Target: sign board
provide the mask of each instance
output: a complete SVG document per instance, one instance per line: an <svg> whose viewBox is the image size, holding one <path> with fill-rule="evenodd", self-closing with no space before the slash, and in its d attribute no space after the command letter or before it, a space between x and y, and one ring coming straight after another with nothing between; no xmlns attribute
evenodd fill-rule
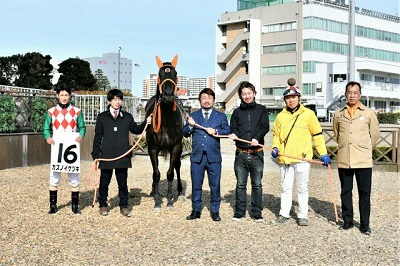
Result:
<svg viewBox="0 0 400 266"><path fill-rule="evenodd" d="M53 140L55 141L55 144L51 145L51 156L50 169L53 171L69 173L80 173L80 144L75 140L80 134L76 132L56 132L53 136Z"/></svg>

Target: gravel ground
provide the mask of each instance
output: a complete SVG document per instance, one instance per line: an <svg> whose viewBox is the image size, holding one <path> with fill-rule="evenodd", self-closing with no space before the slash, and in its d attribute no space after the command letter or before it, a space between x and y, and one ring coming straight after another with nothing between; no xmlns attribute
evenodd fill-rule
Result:
<svg viewBox="0 0 400 266"><path fill-rule="evenodd" d="M399 173L373 172L371 229L373 234L369 237L361 234L357 228L341 232L334 222L334 211L331 199L327 171L321 166L313 167L310 178L309 227L299 227L294 220L297 202L295 195L291 221L287 226L274 226L269 223L278 215L280 200L280 185L277 166L270 160L269 152L266 152L263 185L264 223L255 223L247 214L246 219L238 222L232 221L235 196L235 177L233 171L233 160L234 146L230 140L222 140L223 156L221 223L213 222L209 215L209 190L207 181L204 182L203 202L204 206L201 219L186 222L185 218L191 211L191 186L189 157L183 158L181 170L186 199L178 201L176 189L174 189L175 202L172 210L166 209L166 178L167 162L160 158L160 169L162 173L161 190L164 199L161 212L153 212L154 199L149 196L152 180L150 159L146 156L133 156L133 168L129 170L130 204L133 216L127 219L119 214L116 180L112 180L110 187L110 214L106 218L99 215L97 206L92 209L93 189L86 180L91 167L91 162L81 162L81 203L82 215L73 215L70 206L70 193L67 176L63 176L58 198L59 212L55 215L48 215L48 164L35 167L0 170L1 203L0 265L193 265L350 265L400 265L399 244L399 202L400 198ZM340 192L337 172L333 171L336 199L340 217ZM358 221L358 195L354 189L355 220Z"/></svg>

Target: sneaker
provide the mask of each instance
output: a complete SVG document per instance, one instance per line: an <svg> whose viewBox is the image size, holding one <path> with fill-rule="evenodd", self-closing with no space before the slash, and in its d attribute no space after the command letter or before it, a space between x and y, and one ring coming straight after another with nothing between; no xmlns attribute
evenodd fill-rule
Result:
<svg viewBox="0 0 400 266"><path fill-rule="evenodd" d="M289 222L289 218L286 218L280 215L277 219L273 220L272 223L274 225L279 225L288 224Z"/></svg>
<svg viewBox="0 0 400 266"><path fill-rule="evenodd" d="M252 218L256 221L254 222L260 223L264 222L263 217L261 216L255 216Z"/></svg>
<svg viewBox="0 0 400 266"><path fill-rule="evenodd" d="M245 217L240 215L235 214L232 219L234 221L239 221L243 219Z"/></svg>
<svg viewBox="0 0 400 266"><path fill-rule="evenodd" d="M305 218L299 218L298 221L298 225L301 226L308 226L308 220Z"/></svg>

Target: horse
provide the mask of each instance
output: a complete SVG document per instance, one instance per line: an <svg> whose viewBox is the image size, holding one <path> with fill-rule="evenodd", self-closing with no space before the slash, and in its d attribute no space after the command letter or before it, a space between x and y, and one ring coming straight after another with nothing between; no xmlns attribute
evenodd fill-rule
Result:
<svg viewBox="0 0 400 266"><path fill-rule="evenodd" d="M184 197L180 174L182 148L183 130L184 123L182 106L177 96L177 72L175 68L179 57L176 54L171 62L162 62L158 56L156 56L156 61L159 68L158 77L158 83L156 95L151 97L145 107L146 113L146 117L152 114L152 126L147 127L146 137L149 155L153 170L153 179L151 195L153 195L155 201L154 210L161 210L161 203L159 190L160 172L158 168L159 163L158 158L158 153L163 150L166 157L166 151L170 153L169 167L167 173L168 186L167 199L167 208L173 208L172 184L174 177L174 168L177 176L177 187L179 199L183 199Z"/></svg>

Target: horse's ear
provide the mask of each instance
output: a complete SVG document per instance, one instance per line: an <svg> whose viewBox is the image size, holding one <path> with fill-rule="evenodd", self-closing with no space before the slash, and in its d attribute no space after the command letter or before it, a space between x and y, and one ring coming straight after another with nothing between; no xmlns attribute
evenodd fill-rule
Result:
<svg viewBox="0 0 400 266"><path fill-rule="evenodd" d="M156 61L159 68L161 68L163 66L163 62L161 60L157 55L156 57Z"/></svg>
<svg viewBox="0 0 400 266"><path fill-rule="evenodd" d="M178 60L178 55L176 54L173 59L171 63L171 65L175 68L177 64Z"/></svg>

